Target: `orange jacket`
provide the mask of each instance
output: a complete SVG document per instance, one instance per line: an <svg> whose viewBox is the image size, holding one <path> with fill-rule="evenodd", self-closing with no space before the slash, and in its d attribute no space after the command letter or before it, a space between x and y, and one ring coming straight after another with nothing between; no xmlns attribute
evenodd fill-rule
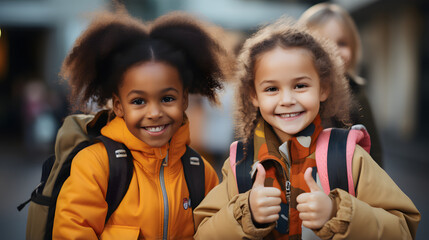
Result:
<svg viewBox="0 0 429 240"><path fill-rule="evenodd" d="M190 143L189 134L189 123L187 122L176 132L169 143L159 148L153 148L138 139L129 132L122 118L116 117L102 129L102 134L116 141L124 143L130 150L134 158L134 165L133 176L128 190L121 203L105 225L105 219L107 211L106 195L109 170L107 153L103 144L99 143L89 146L78 153L72 163L70 176L64 184L58 198L53 230L53 239L154 239L192 239L194 232L193 216L192 209L184 207L184 202L190 198L182 167L181 156L185 153L186 145ZM218 182L217 174L205 159L205 171L206 195ZM163 180L165 184L165 188L168 198L168 218L164 218L164 200L161 185ZM163 169L165 178L161 179L160 170L168 151L168 164ZM166 229L168 236L163 236ZM164 229L164 223L168 224Z"/></svg>

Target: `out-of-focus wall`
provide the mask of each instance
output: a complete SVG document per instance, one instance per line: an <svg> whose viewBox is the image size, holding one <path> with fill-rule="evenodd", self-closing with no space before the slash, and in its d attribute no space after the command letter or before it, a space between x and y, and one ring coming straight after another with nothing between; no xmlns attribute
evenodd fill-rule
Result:
<svg viewBox="0 0 429 240"><path fill-rule="evenodd" d="M349 10L356 21L362 37L364 51L363 55L362 74L368 81L367 89L379 130L391 132L400 139L412 139L418 135L424 135L426 140L405 142L392 141L382 134L382 142L388 141L384 150L389 158L385 160L388 172L416 204L423 216L417 239L426 239L429 224L427 198L423 188L429 181L427 177L427 147L429 132L429 65L429 33L429 4L424 4L425 0L408 1L404 0L333 0L337 3ZM20 132L26 133L29 129L19 126L31 118L18 112L23 111L18 98L22 92L29 92L32 99L43 99L49 90L65 97L67 93L66 84L59 84L58 73L63 60L76 38L87 25L85 14L106 7L110 0L0 0L0 28L2 32L0 39L0 65L0 85L0 187L5 193L0 202L0 230L3 239L25 239L26 209L18 213L15 208L20 203L27 199L40 177L42 160L48 156L46 152L32 152L23 146L25 142ZM239 34L244 37L254 32L258 26L272 21L284 14L297 19L310 5L323 1L313 0L117 0L125 3L130 14L146 20L151 20L161 15L174 10L187 11ZM46 135L46 124L51 121L44 114L34 126L43 126L39 132ZM22 80L22 73L29 69L34 76L26 80ZM18 59L23 61L12 62L22 64L11 66L9 61ZM28 142L34 146L39 147L32 138ZM28 81L25 88L19 81ZM56 101L60 108L65 108L62 104ZM28 50L32 54L23 54ZM29 55L32 59L26 59Z"/></svg>
<svg viewBox="0 0 429 240"><path fill-rule="evenodd" d="M374 16L370 16L367 22L361 26L361 30L364 49L364 57L363 62L368 74L368 87L370 100L374 111L378 119L376 119L380 129L396 133L397 135L408 139L415 136L418 125L418 109L419 93L418 88L420 80L419 77L419 57L421 30L420 14L414 6L406 5L400 8L393 8L389 11L384 11Z"/></svg>
<svg viewBox="0 0 429 240"><path fill-rule="evenodd" d="M43 72L42 78L49 84L57 85L58 79L58 73L62 62L64 58L75 39L86 26L87 20L85 13L100 9L108 1L104 0L49 0L27 1L22 0L18 1L9 0L11 1L0 1L0 27L4 29L11 28L23 28L21 29L42 28L47 29L47 35L46 39L43 43L47 52L41 52L41 57ZM31 42L31 38L26 40Z"/></svg>

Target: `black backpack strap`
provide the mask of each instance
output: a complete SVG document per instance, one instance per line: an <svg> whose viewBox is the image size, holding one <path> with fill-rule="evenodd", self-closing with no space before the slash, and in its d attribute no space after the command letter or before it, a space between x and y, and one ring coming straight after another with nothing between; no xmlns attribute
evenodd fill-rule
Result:
<svg viewBox="0 0 429 240"><path fill-rule="evenodd" d="M330 135L327 156L327 166L328 174L330 189L340 188L348 192L348 187L347 164L346 158L347 142L347 138L350 130L345 129L333 128Z"/></svg>
<svg viewBox="0 0 429 240"><path fill-rule="evenodd" d="M51 171L53 165L55 161L55 155L53 154L47 158L44 162L42 168L42 174L40 182L33 191L30 198L21 204L17 207L18 211L20 211L31 201L44 206L52 206L54 202L51 197L47 197L41 194Z"/></svg>
<svg viewBox="0 0 429 240"><path fill-rule="evenodd" d="M108 186L106 196L106 201L108 204L108 209L105 222L107 222L111 215L116 210L126 193L128 189L133 173L133 158L131 153L129 149L123 144L115 141L102 135L96 138L102 141L106 148L109 160L109 175Z"/></svg>
<svg viewBox="0 0 429 240"><path fill-rule="evenodd" d="M205 171L204 162L199 154L189 146L186 146L186 150L185 154L181 157L185 178L190 196L192 209L195 209L203 199L205 196Z"/></svg>
<svg viewBox="0 0 429 240"><path fill-rule="evenodd" d="M252 188L253 182L250 173L252 168L254 157L254 153L253 140L251 140L247 146L246 154L246 158L244 159L243 160L244 154L244 146L242 142L238 141L237 145L236 160L236 177L239 193L243 193L247 191Z"/></svg>
<svg viewBox="0 0 429 240"><path fill-rule="evenodd" d="M52 233L57 199L61 189L66 179L70 176L70 172L72 161L78 152L87 147L91 145L94 142L91 140L87 141L80 142L76 147L75 146L64 162L59 171L57 178L56 178L50 199L45 197L41 194L35 194L33 201L39 204L43 204L43 202L50 205L48 212L47 222L46 226L45 235L45 239L52 239ZM44 165L43 170L50 168L50 167ZM48 176L42 173L42 178ZM53 159L46 161L54 161Z"/></svg>

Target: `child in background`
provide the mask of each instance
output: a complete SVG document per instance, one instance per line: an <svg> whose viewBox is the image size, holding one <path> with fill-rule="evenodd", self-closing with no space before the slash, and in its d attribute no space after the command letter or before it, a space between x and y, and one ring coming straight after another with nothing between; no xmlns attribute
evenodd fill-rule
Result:
<svg viewBox="0 0 429 240"><path fill-rule="evenodd" d="M360 37L355 24L352 18L346 10L335 4L327 3L321 3L315 5L304 12L301 16L298 22L306 26L311 30L332 41L337 46L338 52L345 66L346 72L346 78L348 81L353 98L353 103L350 112L351 124L363 124L368 131L371 137L371 149L370 153L373 159L383 168L382 149L377 129L369 102L365 92L365 80L357 75L357 67L360 59L361 51ZM343 123L337 119L332 119L331 125L338 128L345 127Z"/></svg>
<svg viewBox="0 0 429 240"><path fill-rule="evenodd" d="M216 91L222 87L220 80L224 73L221 66L225 53L200 22L188 15L177 13L168 14L157 19L150 25L146 25L123 12L99 14L76 42L72 50L65 60L62 69L63 76L68 79L72 90L71 101L84 111L89 99L103 107L112 99L113 115L111 120L101 131L102 135L126 145L132 154L134 167L133 174L128 190L121 203L105 224L107 205L105 198L109 174L109 164L105 146L101 143L94 144L84 149L77 154L72 163L70 177L65 181L58 198L54 222L53 239L192 239L195 230L193 222L193 209L186 207L189 194L185 179L181 158L190 142L189 133L189 122L185 114L188 103L188 94L192 93L204 95L214 102L217 98ZM218 183L218 178L213 168L204 159L205 195Z"/></svg>
<svg viewBox="0 0 429 240"><path fill-rule="evenodd" d="M420 215L412 202L380 167L374 162L369 154L358 145L354 151L352 173L355 186L356 197L341 189L333 189L328 196L313 178L311 169L316 167L315 151L317 139L322 130L322 123L334 117L347 123L349 95L348 88L341 65L341 61L335 54L334 48L326 41L319 40L292 22L281 18L278 22L263 28L246 41L239 57L238 76L238 126L244 146L253 146L254 166L257 172L252 171L248 177L255 177L252 188L245 192L239 194L235 174L228 158L223 167L223 181L210 192L194 212L197 229L195 239L382 239L410 239L415 236ZM244 154L250 154L245 150L251 147L244 147ZM246 159L241 160L237 156L237 164Z"/></svg>

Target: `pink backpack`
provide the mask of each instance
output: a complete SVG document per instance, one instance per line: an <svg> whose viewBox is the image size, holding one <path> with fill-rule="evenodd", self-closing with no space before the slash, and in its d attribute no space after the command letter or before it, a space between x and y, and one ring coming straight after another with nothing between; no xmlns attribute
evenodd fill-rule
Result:
<svg viewBox="0 0 429 240"><path fill-rule="evenodd" d="M358 144L368 152L370 151L370 137L364 126L359 124L354 126L350 129L344 129L334 128L324 129L320 134L317 140L316 151L316 157L317 171L322 187L327 195L331 189L340 188L355 196L354 184L352 174L352 160L356 144ZM245 192L251 188L253 184L250 174L252 167L254 158L253 154L253 141L248 147L246 159L240 161L243 157L243 143L239 141L234 141L230 147L230 165L235 176L239 193ZM315 177L315 171L313 171L313 177Z"/></svg>

